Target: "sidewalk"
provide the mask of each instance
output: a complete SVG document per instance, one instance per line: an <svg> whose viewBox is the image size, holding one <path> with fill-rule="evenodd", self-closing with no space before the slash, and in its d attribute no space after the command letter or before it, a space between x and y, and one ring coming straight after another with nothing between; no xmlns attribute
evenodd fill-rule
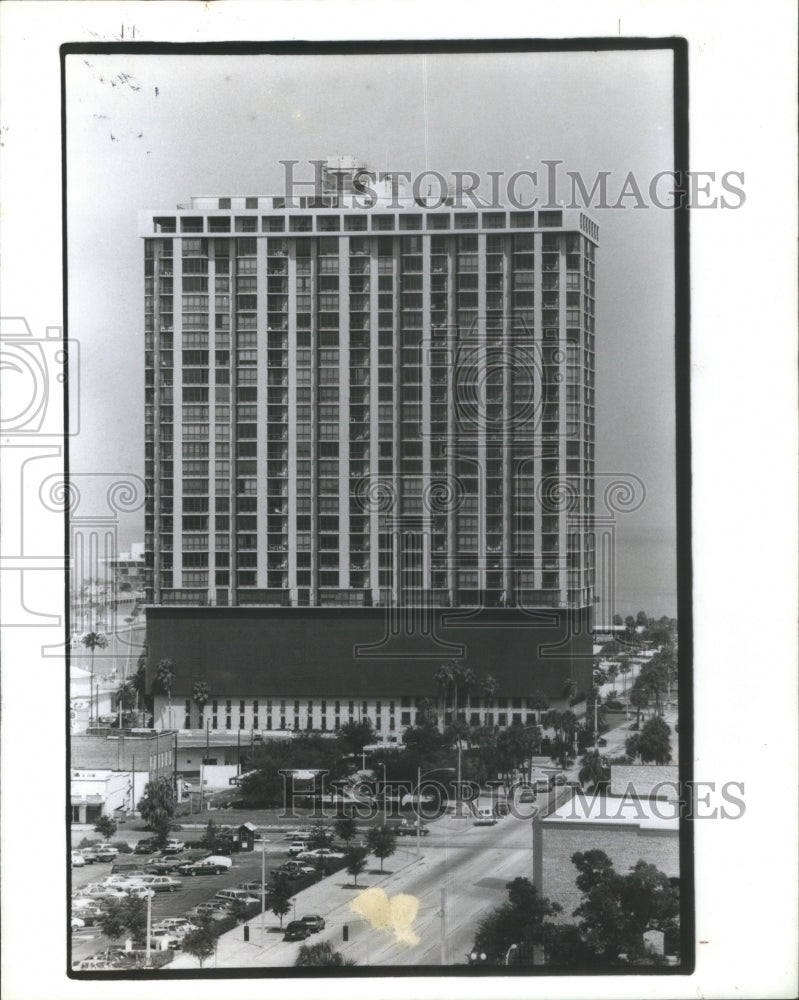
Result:
<svg viewBox="0 0 799 1000"><path fill-rule="evenodd" d="M308 939L310 945L329 939L335 948L341 945L343 924L347 924L354 929L363 919L349 910L349 904L363 889L381 887L391 896L402 891L411 874L416 872L420 866L431 863L430 857L424 853L424 838L421 839L422 853L417 857L415 840L408 838L398 842L396 854L385 860L386 872L381 875L379 871L380 863L373 855L368 855L366 868L355 888L351 875L342 870L298 893L295 898L297 916L319 913L326 919L326 929ZM268 910L262 930L260 913L249 920L250 942L244 942L243 923L219 937L216 955L216 968L281 967L286 965L284 951L280 947L283 935L278 929L280 921ZM436 832L443 836L448 830L460 830L470 821L447 815L435 821ZM179 952L175 958L164 970L199 968L199 961ZM214 968L214 958L205 961L204 968ZM283 920L283 928L295 915L290 912Z"/></svg>

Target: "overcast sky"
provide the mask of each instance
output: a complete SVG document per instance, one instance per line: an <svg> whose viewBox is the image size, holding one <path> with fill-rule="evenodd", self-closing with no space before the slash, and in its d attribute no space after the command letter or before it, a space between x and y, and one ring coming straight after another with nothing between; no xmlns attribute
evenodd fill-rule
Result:
<svg viewBox="0 0 799 1000"><path fill-rule="evenodd" d="M86 55L67 57L67 156L69 335L81 344L81 431L70 443L72 472L143 474L144 405L143 284L142 244L137 235L137 211L142 208L171 208L195 195L263 195L283 192L283 158L304 161L351 153L378 169L421 171L426 166L422 56ZM562 170L581 171L590 185L598 171L609 171L612 202L630 170L645 188L654 175L673 166L672 54L668 51L543 54L427 55L428 165L441 173L536 170L543 188L541 160L562 160ZM628 208L591 211L601 230L597 259L596 418L597 515L602 514L603 473L632 473L645 482L646 500L636 512L617 515L616 604L623 615L644 608L652 614L675 614L673 219L670 212L655 208L639 210ZM143 538L142 512L120 522L121 548Z"/></svg>

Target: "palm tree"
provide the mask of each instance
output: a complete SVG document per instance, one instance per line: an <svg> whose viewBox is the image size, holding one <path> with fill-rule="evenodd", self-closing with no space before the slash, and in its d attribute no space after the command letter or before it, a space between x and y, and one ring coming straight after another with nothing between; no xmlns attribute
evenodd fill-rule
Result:
<svg viewBox="0 0 799 1000"><path fill-rule="evenodd" d="M484 698L489 700L495 697L499 688L499 685L496 679L490 674L486 674L482 679L480 683L480 689Z"/></svg>
<svg viewBox="0 0 799 1000"><path fill-rule="evenodd" d="M91 651L90 692L90 714L89 723L92 724L94 720L94 658L96 648L106 649L108 641L104 634L92 631L87 633L83 636L81 641L83 645Z"/></svg>
<svg viewBox="0 0 799 1000"><path fill-rule="evenodd" d="M533 709L539 713L539 722L541 717L540 713L545 712L549 709L550 705L548 698L540 691L535 691L528 700L528 705Z"/></svg>
<svg viewBox="0 0 799 1000"><path fill-rule="evenodd" d="M444 708L442 720L442 733L444 725L448 722L448 710L450 693L455 687L455 672L457 668L457 664L453 661L448 661L440 666L434 676L434 680L438 688L439 693L443 695L444 704Z"/></svg>
<svg viewBox="0 0 799 1000"><path fill-rule="evenodd" d="M476 683L476 674L472 668L463 664L456 664L454 672L455 704L455 720L458 721L459 717L459 709L462 703L465 712L467 698Z"/></svg>
<svg viewBox="0 0 799 1000"><path fill-rule="evenodd" d="M629 655L624 655L619 657L619 665L618 669L623 678L623 691L626 698L626 683L627 685L626 677L632 668Z"/></svg>
<svg viewBox="0 0 799 1000"><path fill-rule="evenodd" d="M578 777L582 786L584 786L589 783L595 788L600 787L603 782L607 781L609 770L605 758L596 750L591 750L586 752L582 760L582 765L578 773Z"/></svg>
<svg viewBox="0 0 799 1000"><path fill-rule="evenodd" d="M640 728L641 710L649 705L649 695L643 686L638 685L637 680L630 692L630 702L636 709L637 713L636 724L636 728Z"/></svg>
<svg viewBox="0 0 799 1000"><path fill-rule="evenodd" d="M199 710L199 728L203 729L203 715L204 707L210 699L210 689L208 685L205 681L199 681L194 684L193 689L193 699Z"/></svg>
<svg viewBox="0 0 799 1000"><path fill-rule="evenodd" d="M175 675L175 670L174 663L171 658L165 658L159 661L156 671L156 683L168 694L168 728L172 728L171 690Z"/></svg>

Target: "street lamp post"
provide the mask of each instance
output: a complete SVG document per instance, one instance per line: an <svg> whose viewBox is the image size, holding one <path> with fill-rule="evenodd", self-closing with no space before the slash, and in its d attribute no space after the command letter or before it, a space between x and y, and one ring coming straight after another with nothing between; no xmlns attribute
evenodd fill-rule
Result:
<svg viewBox="0 0 799 1000"><path fill-rule="evenodd" d="M265 891L265 841L262 833L261 850L261 930L264 931L265 925L265 900L266 896Z"/></svg>
<svg viewBox="0 0 799 1000"><path fill-rule="evenodd" d="M380 765L383 771L383 802L384 826L387 826L388 812L387 787L386 768L385 762L380 762Z"/></svg>

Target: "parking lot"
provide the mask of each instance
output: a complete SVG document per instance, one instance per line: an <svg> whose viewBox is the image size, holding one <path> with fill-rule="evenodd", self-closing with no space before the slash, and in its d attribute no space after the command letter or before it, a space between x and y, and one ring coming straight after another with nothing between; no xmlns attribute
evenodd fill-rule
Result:
<svg viewBox="0 0 799 1000"><path fill-rule="evenodd" d="M220 889L234 888L241 882L261 882L262 865L266 876L288 859L288 847L291 841L279 833L273 833L262 854L260 847L251 852L239 852L231 855L232 867L222 874L187 877L174 874L183 884L174 892L157 892L151 902L151 917L153 925L167 917L185 916L195 905L211 900ZM72 965L112 944L101 933L98 925L77 929L72 935ZM111 862L96 862L71 869L72 892L92 883L101 882L111 874ZM127 861L147 863L147 855L119 855ZM193 848L196 844L186 838L186 849ZM129 842L134 844L136 838L130 837Z"/></svg>

